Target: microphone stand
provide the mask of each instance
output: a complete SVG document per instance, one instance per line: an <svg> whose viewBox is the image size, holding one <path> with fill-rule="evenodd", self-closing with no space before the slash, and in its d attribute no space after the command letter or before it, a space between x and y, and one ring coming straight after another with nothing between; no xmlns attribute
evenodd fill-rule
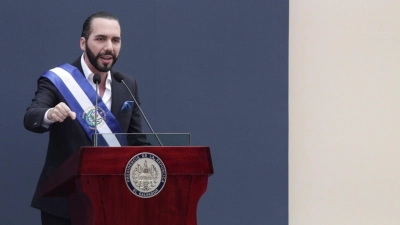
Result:
<svg viewBox="0 0 400 225"><path fill-rule="evenodd" d="M98 85L96 82L96 93L95 108L95 122L94 120L95 126L95 131L93 140L94 142L94 147L97 147L97 133L98 135L97 128L97 122L98 106Z"/></svg>
<svg viewBox="0 0 400 225"><path fill-rule="evenodd" d="M95 104L95 119L94 123L95 127L95 131L94 135L93 140L94 147L97 147L98 143L98 138L97 133L98 135L97 127L98 109L98 86L101 81L101 76L98 74L94 74L93 78L93 82L94 82L96 86L95 91L96 91Z"/></svg>
<svg viewBox="0 0 400 225"><path fill-rule="evenodd" d="M127 85L124 81L123 78L121 81L125 86L131 95L142 115L147 124L152 132L155 136L161 147L162 146L164 145L162 143L158 136L154 131L146 117L138 103L136 99L130 90Z"/></svg>

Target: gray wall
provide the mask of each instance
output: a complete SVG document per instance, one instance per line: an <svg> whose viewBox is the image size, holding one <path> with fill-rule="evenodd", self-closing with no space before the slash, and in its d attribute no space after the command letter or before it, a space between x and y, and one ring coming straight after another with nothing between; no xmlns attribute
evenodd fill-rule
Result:
<svg viewBox="0 0 400 225"><path fill-rule="evenodd" d="M46 70L65 62L72 62L82 53L78 46L82 22L93 12L106 10L119 17L122 28L123 46L116 68L134 76L139 82L143 109L157 132L191 132L193 145L211 146L215 174L209 178L208 190L200 201L198 208L198 224L272 224L276 225L288 223L288 6L288 1L277 0L251 1L172 0L168 1L143 0L139 1L68 1L59 2L7 1L2 3L0 18L0 44L2 52L0 72L2 79L0 94L2 98L0 141L0 225L39 224L39 212L29 206L30 202L44 159L48 134L35 134L24 130L22 123L24 113L35 91L37 78Z"/></svg>

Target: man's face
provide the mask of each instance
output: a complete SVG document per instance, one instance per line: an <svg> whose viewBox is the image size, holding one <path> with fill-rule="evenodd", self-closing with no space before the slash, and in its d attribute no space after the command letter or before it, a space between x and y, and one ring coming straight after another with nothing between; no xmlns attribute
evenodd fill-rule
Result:
<svg viewBox="0 0 400 225"><path fill-rule="evenodd" d="M108 72L116 62L120 51L121 45L120 27L118 21L110 19L100 18L96 18L92 20L91 27L91 32L87 40L81 36L80 43L80 48L84 51L85 55L85 61L89 68L94 73L101 73Z"/></svg>

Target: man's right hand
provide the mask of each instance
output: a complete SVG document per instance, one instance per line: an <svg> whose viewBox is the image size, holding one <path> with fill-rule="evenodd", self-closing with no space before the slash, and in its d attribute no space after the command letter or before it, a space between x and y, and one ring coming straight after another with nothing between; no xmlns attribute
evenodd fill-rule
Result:
<svg viewBox="0 0 400 225"><path fill-rule="evenodd" d="M67 117L71 117L71 119L75 120L76 116L76 113L72 111L71 110L65 103L61 102L60 103L55 106L55 107L50 109L47 114L47 118L52 121L57 122L63 122Z"/></svg>

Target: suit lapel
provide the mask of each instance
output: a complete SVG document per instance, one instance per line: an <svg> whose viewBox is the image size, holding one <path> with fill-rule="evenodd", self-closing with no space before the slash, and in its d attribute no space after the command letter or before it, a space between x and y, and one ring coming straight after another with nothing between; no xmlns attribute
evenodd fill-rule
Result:
<svg viewBox="0 0 400 225"><path fill-rule="evenodd" d="M112 98L111 109L112 114L118 119L119 106L123 105L122 104L121 101L123 101L123 99L121 95L121 88L118 87L119 83L114 79L113 74L115 72L111 71L112 80L111 85L111 93L112 91L111 98Z"/></svg>
<svg viewBox="0 0 400 225"><path fill-rule="evenodd" d="M112 76L112 85L111 83L112 91L112 98L111 111L112 113L119 123L121 128L123 132L128 132L129 122L130 124L131 115L129 114L123 113L122 114L120 110L126 100L128 100L131 98L125 93L127 93L126 89L123 84L116 81ZM113 76L113 71L111 71L111 73Z"/></svg>

